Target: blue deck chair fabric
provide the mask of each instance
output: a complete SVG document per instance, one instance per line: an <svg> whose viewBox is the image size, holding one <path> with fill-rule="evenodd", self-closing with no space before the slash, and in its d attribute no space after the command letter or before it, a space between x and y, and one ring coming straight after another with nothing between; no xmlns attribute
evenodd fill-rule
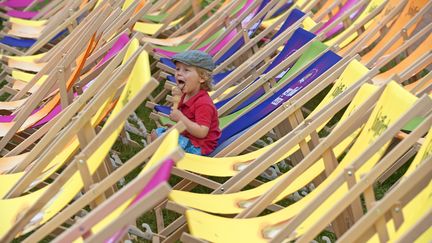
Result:
<svg viewBox="0 0 432 243"><path fill-rule="evenodd" d="M314 34L305 30L301 28L298 28L287 42L281 52L277 56L271 64L267 67L263 73L264 75L270 71L290 56L297 50L313 39L315 36ZM247 99L240 104L235 107L231 113L233 113L247 106L256 100L265 93L264 89L260 88L252 95ZM161 112L165 114L170 114L171 108L166 106L156 105L155 108L156 111ZM215 103L216 108L218 109L230 101L235 95L231 97ZM175 81L174 77L171 78L172 82L176 82ZM285 70L283 73L287 72L289 70Z"/></svg>
<svg viewBox="0 0 432 243"><path fill-rule="evenodd" d="M265 70L262 74L265 74L269 72L283 61L287 59L290 56L296 51L310 41L315 37L315 35L301 28L299 28L294 32L292 36L287 42L282 50L274 60ZM261 87L252 95L247 99L237 106L231 113L235 112L247 106L262 96L265 92L264 88ZM224 100L220 101L215 104L218 109L235 97L235 94L234 96ZM286 73L289 69L289 68L283 72L281 73Z"/></svg>
<svg viewBox="0 0 432 243"><path fill-rule="evenodd" d="M21 48L29 48L34 45L37 41L36 39L24 38L18 38L7 36L6 36L1 39L0 38L0 43L2 43L6 45ZM51 41L54 41L55 40L64 34L67 33L67 30L63 30L51 39Z"/></svg>
<svg viewBox="0 0 432 243"><path fill-rule="evenodd" d="M243 115L223 129L221 136L219 140L219 145L223 144L228 139L238 133L243 131L265 117L304 88L328 69L337 63L342 58L331 51L327 51L317 60L299 75L268 99L261 103L251 110Z"/></svg>

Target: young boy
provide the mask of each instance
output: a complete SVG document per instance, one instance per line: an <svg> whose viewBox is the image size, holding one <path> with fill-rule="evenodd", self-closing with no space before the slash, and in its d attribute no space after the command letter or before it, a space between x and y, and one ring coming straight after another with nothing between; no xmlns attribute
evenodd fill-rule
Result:
<svg viewBox="0 0 432 243"><path fill-rule="evenodd" d="M176 69L175 76L177 84L177 88L173 90L173 96L181 96L177 109L173 108L169 118L175 122L182 121L186 126L186 130L179 139L180 146L187 152L195 154L208 155L216 148L221 133L219 127L218 114L213 102L207 92L211 90L212 72L215 67L211 56L204 52L197 50L190 50L174 55L172 59L176 65ZM158 136L166 129L158 128L156 132Z"/></svg>

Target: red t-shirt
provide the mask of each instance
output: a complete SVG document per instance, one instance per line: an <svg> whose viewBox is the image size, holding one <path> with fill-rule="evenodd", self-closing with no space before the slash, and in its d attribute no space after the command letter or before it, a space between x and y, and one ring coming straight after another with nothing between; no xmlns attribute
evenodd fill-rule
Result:
<svg viewBox="0 0 432 243"><path fill-rule="evenodd" d="M201 148L201 153L204 155L208 155L216 148L221 132L219 128L219 123L217 110L212 100L208 94L205 90L200 90L196 95L192 97L184 103L183 102L185 95L181 97L178 108L186 117L197 124L205 126L209 128L209 132L205 138L198 138L186 131L181 134L190 139L191 143L195 146Z"/></svg>

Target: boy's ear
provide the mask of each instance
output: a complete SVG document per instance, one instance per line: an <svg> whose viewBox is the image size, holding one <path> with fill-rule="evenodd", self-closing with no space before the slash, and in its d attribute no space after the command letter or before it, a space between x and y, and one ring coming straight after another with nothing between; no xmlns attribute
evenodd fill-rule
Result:
<svg viewBox="0 0 432 243"><path fill-rule="evenodd" d="M202 85L202 83L205 83L205 78L204 80L201 76L199 81Z"/></svg>

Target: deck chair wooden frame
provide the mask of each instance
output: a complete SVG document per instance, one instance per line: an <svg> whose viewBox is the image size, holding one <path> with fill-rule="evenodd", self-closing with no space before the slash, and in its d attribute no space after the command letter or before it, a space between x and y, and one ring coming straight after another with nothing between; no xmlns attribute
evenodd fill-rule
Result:
<svg viewBox="0 0 432 243"><path fill-rule="evenodd" d="M29 115L39 102L38 101L45 97L57 80L60 79L60 82L57 84L59 88L61 96L63 97L62 102L63 107L70 103L70 97L67 93L66 85L66 81L68 73L64 72L69 70L72 63L72 61L68 58L79 55L81 47L86 44L85 39L82 39L85 41L76 43L76 47L67 52L69 55L65 56L60 62L55 69L51 71L48 79L44 83L41 87L41 91L37 95L33 95L28 99L26 108L20 111L15 120L14 124L0 142L0 148L3 149L12 137L21 126ZM108 15L108 10L103 14L99 16L99 24L102 22L103 18ZM94 34L90 35L92 29L90 29L84 33L88 33L87 37L90 41L90 37ZM32 81L35 81L38 75L42 75L41 71L40 74L36 75ZM96 22L95 27L96 29L98 25ZM50 67L48 66L43 67L47 69ZM22 89L21 92L25 92Z"/></svg>
<svg viewBox="0 0 432 243"><path fill-rule="evenodd" d="M377 180L382 172L387 170L412 146L425 134L432 123L431 115L425 120L409 135L380 161L372 171L364 176L361 180L351 185L350 192L342 199L336 202L335 207L330 210L322 217L320 221L315 223L299 240L304 242L313 238L317 235L324 225L337 217L349 204L354 202L360 195L360 193L364 193L367 207L373 207L373 195L373 182ZM367 156L367 154L372 154L380 147L379 144L383 144L385 142L384 138L379 138L374 144L374 145L364 152L362 156L352 163L351 168L347 168L344 174L340 174L335 182L328 186L326 192L330 192L335 184L349 183L348 173L354 173L357 168L361 165ZM288 232L293 232L293 228L306 218L306 214L310 214L313 209L319 203L315 199L314 202L307 205L303 211L290 221L285 228ZM357 220L362 217L362 212L357 211L354 214ZM289 234L284 234L286 238ZM321 222L321 226L317 224Z"/></svg>
<svg viewBox="0 0 432 243"><path fill-rule="evenodd" d="M72 175L78 172L82 177L85 187L89 188L92 181L88 166L82 161L87 161L87 156L89 156L93 153L87 153L90 151L95 151L99 146L100 142L105 140L111 133L111 131L122 123L129 113L136 109L138 105L142 102L142 98L149 94L157 85L157 82L153 82L151 78L148 83L132 98L112 121L100 132L97 137L93 130L93 135L87 128L89 124L85 121L90 116L85 116L85 113L91 112L91 109L87 109L78 120L69 127L69 131L77 127L82 127L78 131L86 132L83 142L87 141L88 145L83 149L81 154L74 159L58 178L55 183L50 185L50 190L45 191L43 196L39 198L42 202L43 203L36 203L33 207L38 208L36 211L40 210L46 202L43 202L50 199ZM30 209L24 217L20 218L19 222L4 236L4 239L13 238L27 223L34 215L35 211ZM122 73L126 76L129 73ZM138 55L137 51L136 55Z"/></svg>
<svg viewBox="0 0 432 243"><path fill-rule="evenodd" d="M377 233L380 240L385 241L388 237L387 229L385 225L385 213L390 213L399 226L404 222L402 213L400 200L401 202L403 196L410 194L411 191L420 189L424 184L423 180L430 178L431 168L430 164L432 159L429 157L410 175L402 182L396 185L386 196L371 207L369 212L365 215L348 231L340 238L340 241L348 239L353 240L361 239L363 235L367 235L370 224L376 225L379 229ZM424 232L431 228L429 219L431 215L430 210L424 216L419 219L419 221L398 238L395 242L413 242ZM427 187L422 190L425 190L431 186ZM409 218L409 215L404 216Z"/></svg>
<svg viewBox="0 0 432 243"><path fill-rule="evenodd" d="M43 225L26 240L31 243L35 240L41 240L48 234L53 231L69 218L73 217L76 214L83 208L91 202L97 199L100 195L100 193L105 191L111 187L116 182L123 178L140 165L146 160L150 158L157 149L165 136L165 134L151 143L145 148L136 154L124 164L113 172L110 176L104 179L92 187L90 191L71 204L45 224ZM170 131L174 129L182 131L186 128L183 123L178 123L168 130ZM173 154L172 157L175 158L179 155ZM91 142L96 146L96 142Z"/></svg>
<svg viewBox="0 0 432 243"><path fill-rule="evenodd" d="M176 161L181 158L183 153L180 149L177 149L164 156L165 159L160 161L154 165L146 172L142 175L140 175L114 195L107 200L88 215L70 228L57 238L54 240L61 242L65 242L63 240L75 238L83 232L82 228L89 229L85 231L90 231L94 224L101 220L116 208L123 204L126 200L131 198L136 195L151 178L151 176L157 172L157 170L166 159ZM124 214L114 221L100 232L95 235L87 238L101 238L104 234L106 238L111 233L126 226L124 222L119 224L118 222L131 221L138 216L136 208L144 206L144 210L140 208L140 211L147 211L153 209L152 205L156 204L167 196L170 190L169 185L166 183L161 187L169 190L161 190L157 188L150 194L144 198L144 202L140 202L140 205L135 205L131 208L126 210ZM113 183L117 182L110 179L106 178L100 183L105 183L110 180ZM94 198L98 194L96 190L92 190L96 192L94 195L85 194L84 196L90 196ZM33 240L36 238L32 235L32 239L26 239L29 240ZM72 208L78 203L74 202ZM134 213L135 216L131 216L130 213ZM130 216L132 217L125 218L125 216ZM83 199L78 199L79 201L83 201Z"/></svg>

